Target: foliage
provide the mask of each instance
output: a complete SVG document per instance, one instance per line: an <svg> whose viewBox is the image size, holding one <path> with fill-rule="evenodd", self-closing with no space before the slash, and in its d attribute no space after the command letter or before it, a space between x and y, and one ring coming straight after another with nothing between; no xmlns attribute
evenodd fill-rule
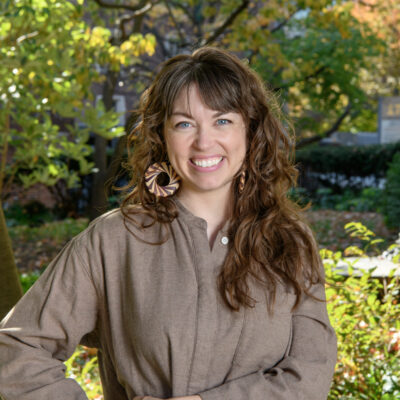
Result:
<svg viewBox="0 0 400 400"><path fill-rule="evenodd" d="M329 209L340 211L365 212L382 212L384 204L383 194L383 190L373 187L368 187L364 188L360 191L355 191L350 189L346 189L341 193L335 193L332 188L326 187L320 187L314 192L312 192L303 187L297 187L290 190L289 194L290 198L303 206L311 202L312 210Z"/></svg>
<svg viewBox="0 0 400 400"><path fill-rule="evenodd" d="M7 227L18 225L22 225L37 226L42 224L45 222L49 222L55 219L53 213L41 203L33 201L23 206L16 203L11 206L7 207L4 211Z"/></svg>
<svg viewBox="0 0 400 400"><path fill-rule="evenodd" d="M65 243L73 237L77 235L88 226L88 218L83 218L75 219L71 218L67 218L61 221L57 221L47 222L39 226L32 227L28 225L19 225L10 227L9 231L11 239L15 240L17 239L22 242L31 241L33 240L38 241L45 239L51 239L54 243L59 245Z"/></svg>
<svg viewBox="0 0 400 400"><path fill-rule="evenodd" d="M33 271L35 272L28 273L24 273L20 274L20 280L22 288L24 293L26 293L29 289L36 281L40 276L41 273L38 271Z"/></svg>
<svg viewBox="0 0 400 400"><path fill-rule="evenodd" d="M0 172L0 195L2 180L7 176L10 182L16 177L26 187L38 182L53 186L59 179L65 179L69 187L76 187L79 183L78 173L69 169L71 159L78 163L80 174L92 173L93 163L87 161L87 156L93 151L88 144L89 133L94 133L109 139L123 134L123 129L117 126L120 117L113 111L105 111L101 101L95 103L92 91L92 84L103 80L98 67L109 63L116 69L143 53L153 54L155 44L153 35L131 35L119 47L107 42L111 31L103 27L90 27L84 20L84 9L81 1L76 4L69 1L47 0L21 0L17 2L3 1L0 6L0 37L2 44L0 51L0 130L6 134L0 136L0 149L4 156L8 154L8 162ZM7 153L8 144L16 151Z"/></svg>
<svg viewBox="0 0 400 400"><path fill-rule="evenodd" d="M358 238L364 244L362 249L357 248L357 255L363 256L367 256L371 251L375 253L379 253L379 249L378 244L383 242L383 239L376 237L375 233L359 222L350 222L344 226L346 232L350 237L354 238ZM356 246L350 246L352 252ZM343 254L349 253L346 248Z"/></svg>
<svg viewBox="0 0 400 400"><path fill-rule="evenodd" d="M83 346L78 346L73 355L65 362L66 370L66 377L76 380L85 392L87 396L90 400L99 400L103 399L101 382L98 368L97 351L94 349Z"/></svg>
<svg viewBox="0 0 400 400"><path fill-rule="evenodd" d="M384 284L378 279L371 276L373 270L361 272L353 268L351 263L347 262L349 276L340 275L337 262L344 260L341 252L333 252L323 249L321 254L325 267L327 286L327 302L329 316L338 338L338 360L329 399L345 398L350 399L392 399L400 397L400 305L398 301L400 292L399 279L391 273ZM376 240L373 233L359 223L353 223L348 226L353 235L367 242L366 247L374 246ZM365 249L359 249L360 256L366 256Z"/></svg>
<svg viewBox="0 0 400 400"><path fill-rule="evenodd" d="M383 284L377 279L371 278L371 272L365 272L361 277L352 272L348 278L338 275L335 271L335 267L340 255L327 252L322 252L326 262L326 277L329 284L327 289L328 307L330 318L338 338L338 362L329 399L345 398L350 399L395 399L400 395L400 360L400 310L398 302L399 288L398 278L392 278L383 295Z"/></svg>
<svg viewBox="0 0 400 400"><path fill-rule="evenodd" d="M316 191L316 200L313 204L314 208L331 208L340 211L352 211L365 212L372 211L379 212L382 207L382 190L378 188L370 187L362 189L360 193L358 194L351 190L346 189L343 194L334 194L332 189L328 188L321 188Z"/></svg>
<svg viewBox="0 0 400 400"><path fill-rule="evenodd" d="M263 25L263 29L253 21L243 15L242 25L225 39L231 39L232 47L248 52L251 56L251 62L265 79L274 89L279 91L295 123L298 136L307 136L322 135L329 130L344 112L347 118L346 122L356 117L368 100L361 86L359 71L363 68L370 69L369 58L377 55L382 48L382 43L367 25L354 18L351 12L355 2L348 1L289 2L266 2L259 11L259 20ZM237 38L239 32L242 39Z"/></svg>
<svg viewBox="0 0 400 400"><path fill-rule="evenodd" d="M369 29L385 42L385 49L377 56L370 60L373 69L366 68L360 71L360 77L362 82L362 86L376 106L378 96L384 96L397 95L400 88L400 42L398 34L398 27L400 23L400 4L398 1L376 0L363 1L359 0L355 4L352 10L352 15L360 21L367 25Z"/></svg>
<svg viewBox="0 0 400 400"><path fill-rule="evenodd" d="M387 176L385 190L385 205L384 209L387 220L388 225L395 227L400 229L400 152L398 152L393 158L392 162L390 163L389 168L387 172Z"/></svg>
<svg viewBox="0 0 400 400"><path fill-rule="evenodd" d="M318 62L321 68L325 68L317 78L311 79L301 86L297 85L290 87L289 93L295 100L297 105L304 105L303 93L305 92L310 100L307 108L308 113L296 114L297 122L303 129L307 128L309 132L319 132L328 130L333 122L342 111L351 104L354 113L368 100L360 87L358 70L366 65L365 60L373 54L374 44L371 39L362 35L355 22L343 21L347 11L343 9L328 18L338 18L339 24L324 22L321 30L313 25L309 40L297 43L296 50L300 60L305 59L305 64L315 63L313 48L321 48ZM321 123L315 118L307 115L312 112L321 116L326 114L329 118ZM315 84L315 89L311 88L310 81ZM293 48L296 43L292 43Z"/></svg>

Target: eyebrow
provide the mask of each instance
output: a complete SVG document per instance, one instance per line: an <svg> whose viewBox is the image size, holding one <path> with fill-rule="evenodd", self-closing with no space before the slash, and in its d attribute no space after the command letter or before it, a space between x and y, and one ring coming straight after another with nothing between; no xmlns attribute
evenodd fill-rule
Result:
<svg viewBox="0 0 400 400"><path fill-rule="evenodd" d="M192 115L185 112L177 111L174 112L170 115L173 116L183 116L190 119L193 119L193 117ZM230 111L226 112L221 111L214 113L212 117L215 118L216 118L224 114L230 113L228 112Z"/></svg>

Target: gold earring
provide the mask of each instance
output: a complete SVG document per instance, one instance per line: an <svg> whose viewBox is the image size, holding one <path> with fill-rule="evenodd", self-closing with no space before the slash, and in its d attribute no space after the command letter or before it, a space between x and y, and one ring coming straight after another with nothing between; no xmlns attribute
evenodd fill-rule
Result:
<svg viewBox="0 0 400 400"><path fill-rule="evenodd" d="M165 162L155 163L149 166L146 171L144 176L145 180L145 184L150 192L156 196L163 197L171 196L176 192L179 187L179 177L173 168L169 163ZM158 176L162 173L166 173L169 178L169 183L164 186L158 185L157 180Z"/></svg>
<svg viewBox="0 0 400 400"><path fill-rule="evenodd" d="M242 170L241 174L240 175L239 185L238 187L239 193L242 193L244 189L245 184L245 180L246 174L245 170Z"/></svg>

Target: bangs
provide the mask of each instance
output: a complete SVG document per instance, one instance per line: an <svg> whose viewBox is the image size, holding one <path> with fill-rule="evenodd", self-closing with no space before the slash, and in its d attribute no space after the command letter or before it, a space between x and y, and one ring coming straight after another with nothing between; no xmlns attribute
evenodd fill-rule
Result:
<svg viewBox="0 0 400 400"><path fill-rule="evenodd" d="M170 117L173 111L173 106L176 99L183 90L186 90L188 100L189 98L189 88L193 83L198 87L201 99L207 107L213 110L223 112L238 112L243 114L243 95L240 83L230 70L222 70L219 65L216 69L211 64L202 63L192 67L183 77L180 70L178 74L177 79L173 79L167 94L165 107L166 111L166 118Z"/></svg>

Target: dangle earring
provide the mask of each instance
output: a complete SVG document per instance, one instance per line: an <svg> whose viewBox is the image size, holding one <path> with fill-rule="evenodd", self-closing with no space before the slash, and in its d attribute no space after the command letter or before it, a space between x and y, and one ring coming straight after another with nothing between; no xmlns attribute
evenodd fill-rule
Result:
<svg viewBox="0 0 400 400"><path fill-rule="evenodd" d="M242 170L241 174L240 175L239 185L238 187L239 193L242 193L244 189L245 184L245 180L246 174L245 170Z"/></svg>
<svg viewBox="0 0 400 400"><path fill-rule="evenodd" d="M179 187L179 177L173 168L169 163L165 162L155 163L149 166L146 171L144 176L146 185L150 193L160 197L165 197L173 195ZM157 183L157 179L161 173L168 175L169 179L169 183L163 187Z"/></svg>

